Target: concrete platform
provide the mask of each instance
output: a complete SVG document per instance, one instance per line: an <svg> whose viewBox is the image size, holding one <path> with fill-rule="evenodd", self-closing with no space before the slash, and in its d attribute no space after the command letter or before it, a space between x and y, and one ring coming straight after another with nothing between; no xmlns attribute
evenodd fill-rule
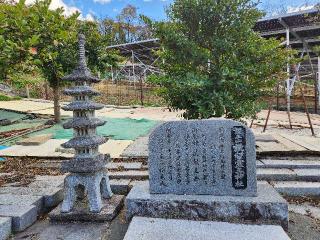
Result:
<svg viewBox="0 0 320 240"><path fill-rule="evenodd" d="M12 219L9 217L0 217L0 239L3 240L8 239L9 235L10 237L11 231L11 225Z"/></svg>
<svg viewBox="0 0 320 240"><path fill-rule="evenodd" d="M185 220L163 219L152 218L134 217L124 238L124 240L195 240L291 240L280 226L260 225L256 225L234 224L222 222L209 222Z"/></svg>
<svg viewBox="0 0 320 240"><path fill-rule="evenodd" d="M42 144L48 141L48 140L52 138L53 134L42 134L40 135L34 136L26 138L21 140L16 143L17 145L30 146L37 146Z"/></svg>
<svg viewBox="0 0 320 240"><path fill-rule="evenodd" d="M85 208L83 204L79 204L72 212L68 213L61 213L61 204L51 212L49 214L50 220L54 222L58 221L61 222L72 222L76 221L83 222L99 222L110 221L115 218L118 213L121 209L123 205L124 197L123 195L114 195L111 199L107 199L103 200L103 208L99 214L89 212L88 208Z"/></svg>
<svg viewBox="0 0 320 240"><path fill-rule="evenodd" d="M12 230L15 232L23 231L24 230L28 227L32 225L37 219L37 210L35 206L26 206L6 205L0 205L0 217L11 217L12 221Z"/></svg>
<svg viewBox="0 0 320 240"><path fill-rule="evenodd" d="M184 219L206 221L224 221L238 223L265 224L270 224L281 225L284 229L288 229L288 204L273 187L265 183L258 183L258 197L252 197L217 196L207 195L184 195L162 194L150 194L148 181L134 186L126 198L126 218L130 219L135 216L147 217L166 218Z"/></svg>

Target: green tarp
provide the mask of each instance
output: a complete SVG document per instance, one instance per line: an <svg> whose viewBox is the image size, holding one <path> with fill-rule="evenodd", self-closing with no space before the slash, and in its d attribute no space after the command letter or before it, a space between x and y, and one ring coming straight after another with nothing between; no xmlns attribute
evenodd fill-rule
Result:
<svg viewBox="0 0 320 240"><path fill-rule="evenodd" d="M107 122L105 125L97 128L99 135L107 136L115 140L134 140L138 137L148 134L149 132L158 122L150 120L144 119L139 120L127 118L104 118ZM47 133L53 133L53 138L58 139L68 139L72 138L73 133L72 129L64 130L61 124L60 125L56 125L48 129L37 132L31 135L37 135Z"/></svg>

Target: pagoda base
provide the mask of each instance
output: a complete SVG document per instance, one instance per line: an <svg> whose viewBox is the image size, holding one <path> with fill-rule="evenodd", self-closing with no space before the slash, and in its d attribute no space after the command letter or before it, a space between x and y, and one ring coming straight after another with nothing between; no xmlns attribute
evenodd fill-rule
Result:
<svg viewBox="0 0 320 240"><path fill-rule="evenodd" d="M49 214L50 221L55 222L99 222L112 221L116 217L118 213L121 209L123 205L124 199L125 197L122 195L113 195L113 197L109 199L105 199L102 201L103 207L99 213L93 213L89 211L88 207L86 207L84 202L77 203L74 208L71 212L65 213L61 212L61 204L51 212Z"/></svg>

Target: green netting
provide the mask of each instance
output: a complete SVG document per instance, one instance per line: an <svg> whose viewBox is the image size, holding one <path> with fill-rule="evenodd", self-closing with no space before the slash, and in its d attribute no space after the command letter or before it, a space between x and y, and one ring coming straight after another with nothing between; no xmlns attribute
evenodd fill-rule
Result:
<svg viewBox="0 0 320 240"><path fill-rule="evenodd" d="M0 110L0 120L3 119L7 119L11 121L16 121L21 119L25 117L26 115L27 114L18 113L4 110Z"/></svg>
<svg viewBox="0 0 320 240"><path fill-rule="evenodd" d="M99 135L107 136L113 139L118 140L133 140L140 136L146 135L157 123L157 121L155 121L144 119L139 120L127 118L104 118L107 122L105 125L97 128ZM47 133L53 133L53 138L58 139L68 139L72 138L73 131L70 129L67 130L63 128L61 124L59 124L47 129L37 132L31 135L37 135Z"/></svg>

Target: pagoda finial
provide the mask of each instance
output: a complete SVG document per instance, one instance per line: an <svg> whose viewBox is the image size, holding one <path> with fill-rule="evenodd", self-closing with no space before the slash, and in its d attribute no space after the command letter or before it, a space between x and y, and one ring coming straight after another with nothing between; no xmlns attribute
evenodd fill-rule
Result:
<svg viewBox="0 0 320 240"><path fill-rule="evenodd" d="M79 65L83 67L86 67L85 49L85 36L84 34L80 34L78 35L79 49Z"/></svg>

